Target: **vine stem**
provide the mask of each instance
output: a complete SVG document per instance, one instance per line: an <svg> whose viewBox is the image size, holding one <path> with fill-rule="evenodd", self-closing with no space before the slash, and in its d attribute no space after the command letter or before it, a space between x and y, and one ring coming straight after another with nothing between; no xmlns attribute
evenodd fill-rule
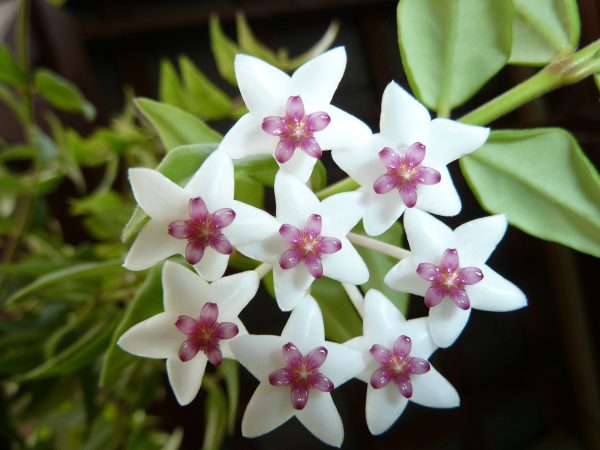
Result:
<svg viewBox="0 0 600 450"><path fill-rule="evenodd" d="M357 245L374 250L400 260L410 255L410 251L403 248L399 247L359 234L350 232L347 236L351 242Z"/></svg>
<svg viewBox="0 0 600 450"><path fill-rule="evenodd" d="M345 283L341 283L357 312L361 318L363 318L364 308L364 298L361 291L356 285Z"/></svg>

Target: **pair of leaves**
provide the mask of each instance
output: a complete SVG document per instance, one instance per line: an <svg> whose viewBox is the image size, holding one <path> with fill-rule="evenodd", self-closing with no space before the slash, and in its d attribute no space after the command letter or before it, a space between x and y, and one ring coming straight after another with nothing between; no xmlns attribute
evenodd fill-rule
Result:
<svg viewBox="0 0 600 450"><path fill-rule="evenodd" d="M94 120L96 113L94 106L88 102L75 84L59 75L47 69L38 69L34 75L34 86L38 94L45 98L51 104L59 110L70 112L81 113L89 121Z"/></svg>

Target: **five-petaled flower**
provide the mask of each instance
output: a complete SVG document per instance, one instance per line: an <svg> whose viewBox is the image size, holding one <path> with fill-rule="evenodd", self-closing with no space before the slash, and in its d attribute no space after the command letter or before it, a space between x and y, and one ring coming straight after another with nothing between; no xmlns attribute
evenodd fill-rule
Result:
<svg viewBox="0 0 600 450"><path fill-rule="evenodd" d="M254 222L259 223L266 238L260 241L238 244L237 248L240 252L254 259L272 264L276 299L280 308L285 311L293 309L307 293L313 281L322 275L343 282L354 284L364 284L369 276L367 266L346 236L351 229L359 221L363 211L361 204L364 193L356 191L333 195L320 202L316 196L308 187L293 176L280 170L275 179L276 218L261 216Z"/></svg>
<svg viewBox="0 0 600 450"><path fill-rule="evenodd" d="M261 238L261 231L251 219L260 217L261 211L253 207L234 200L234 178L233 165L229 156L218 150L211 154L184 187L179 186L157 171L144 168L134 168L129 170L129 177L134 195L141 208L150 216L150 220L143 227L125 259L124 266L131 270L143 270L174 254L182 254L206 280L213 281L222 276L225 271L234 244Z"/></svg>
<svg viewBox="0 0 600 450"><path fill-rule="evenodd" d="M278 69L257 58L247 55L236 55L235 70L239 88L249 112L240 119L225 136L220 147L235 159L256 154L273 154L283 170L290 172L304 182L308 179L317 160L321 155L322 150L344 151L359 142L367 141L371 134L370 129L359 119L333 106L330 102L343 74L346 64L346 54L344 48L338 47L322 54L302 65L291 77Z"/></svg>
<svg viewBox="0 0 600 450"><path fill-rule="evenodd" d="M403 292L408 292L425 297L425 301L429 308L429 328L435 343L440 347L449 347L461 333L469 317L471 308L492 311L508 311L520 308L526 305L526 298L521 290L490 268L485 263L506 231L507 223L504 215L497 215L474 220L460 226L453 231L431 215L419 210L410 210L405 213L404 226L411 251L410 256L401 261L389 271L384 280L393 289Z"/></svg>
<svg viewBox="0 0 600 450"><path fill-rule="evenodd" d="M461 203L445 165L480 147L488 139L489 129L459 123L448 119L437 118L432 120L426 108L393 81L384 90L380 123L380 133L376 134L366 144L359 141L351 151L334 151L331 156L339 166L361 185L368 195L368 204L364 219L365 231L371 235L379 235L388 229L403 213L407 208L416 208L440 215L451 216L460 213Z"/></svg>
<svg viewBox="0 0 600 450"><path fill-rule="evenodd" d="M428 331L427 318L422 318L406 321L400 311L380 292L372 289L367 292L364 305L363 336L354 338L344 344L360 351L366 363L366 368L357 378L367 383L366 418L369 430L375 435L383 433L395 422L405 409L409 400L424 406L440 408L450 408L459 406L459 398L456 391L445 378L430 365L426 360L437 348Z"/></svg>
<svg viewBox="0 0 600 450"><path fill-rule="evenodd" d="M255 271L244 272L221 278L210 285L197 274L181 265L169 261L164 264L162 276L164 295L164 311L137 324L124 333L117 344L126 351L139 356L165 359L169 381L179 403L184 406L194 399L200 387L207 362L218 365L223 358L233 358L229 345L239 335L248 334L238 316L241 311L255 295L259 281Z"/></svg>
<svg viewBox="0 0 600 450"><path fill-rule="evenodd" d="M232 341L231 348L235 356L260 382L245 411L242 421L242 434L247 437L256 437L275 429L294 416L314 435L329 445L341 446L344 434L341 419L329 393L365 369L366 364L359 351L340 344L325 341L323 319L318 305L312 297L307 296L292 312L280 336L262 335L241 336Z"/></svg>

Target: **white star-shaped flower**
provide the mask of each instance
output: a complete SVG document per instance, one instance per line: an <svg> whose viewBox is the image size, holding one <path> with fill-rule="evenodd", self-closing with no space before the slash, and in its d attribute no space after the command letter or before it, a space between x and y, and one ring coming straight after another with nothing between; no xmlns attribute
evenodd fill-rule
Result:
<svg viewBox="0 0 600 450"><path fill-rule="evenodd" d="M257 58L247 55L237 55L235 59L235 71L240 91L249 112L241 118L225 136L220 147L235 159L256 154L273 154L282 168L304 181L308 179L317 160L321 155L322 150L342 150L368 138L371 134L370 129L359 119L331 105L330 102L343 74L346 64L346 54L343 47L338 47L320 55L304 64L291 76Z"/></svg>
<svg viewBox="0 0 600 450"><path fill-rule="evenodd" d="M243 243L236 246L241 253L254 259L272 264L276 299L280 308L284 311L292 310L307 293L314 279L324 276L349 284L364 284L368 279L369 275L367 266L346 236L361 218L363 211L361 204L364 194L358 191L343 193L331 196L320 202L316 196L308 187L293 176L285 172L279 171L276 177L274 187L276 203L276 218L270 217L270 221L265 221L261 232L266 238L259 242ZM257 221L262 221L264 216L260 216Z"/></svg>
<svg viewBox="0 0 600 450"><path fill-rule="evenodd" d="M431 120L428 110L397 84L392 81L384 91L380 124L380 133L374 135L367 144L350 151L336 151L331 153L335 162L368 193L368 205L363 222L366 232L371 235L378 235L386 231L403 213L407 208L416 208L444 216L452 216L460 213L461 203L446 166L451 162L477 149L487 140L489 129L460 123L447 119L439 118Z"/></svg>
<svg viewBox="0 0 600 450"><path fill-rule="evenodd" d="M338 447L342 445L344 431L341 419L332 399L330 392L365 369L365 363L359 351L340 344L325 341L323 319L316 301L307 295L292 313L280 336L262 335L250 335L237 338L231 345L234 355L260 382L245 411L242 421L242 434L246 437L257 437L278 427L294 416L314 435L327 444Z"/></svg>
<svg viewBox="0 0 600 450"><path fill-rule="evenodd" d="M183 266L172 262L166 262L163 269L164 311L134 326L124 333L117 343L124 350L135 355L143 357L165 359L169 381L178 402L182 405L190 404L199 391L207 362L218 365L223 358L233 358L230 348L230 340L239 335L247 335L246 329L238 317L241 311L254 296L258 288L259 280L255 271L248 271L225 277L209 284L200 276Z"/></svg>
<svg viewBox="0 0 600 450"><path fill-rule="evenodd" d="M129 176L134 196L140 206L150 217L138 235L125 259L124 266L131 270L143 270L174 254L182 254L206 280L213 281L223 276L234 244L261 238L261 218L268 215L248 205L234 200L234 172L232 160L226 153L218 150L211 154L183 188L157 171L145 168L130 168Z"/></svg>
<svg viewBox="0 0 600 450"><path fill-rule="evenodd" d="M405 409L409 400L427 407L442 408L451 408L459 406L459 396L453 386L434 368L426 360L437 348L428 331L427 318L420 318L406 321L400 311L379 291L370 290L365 297L363 327L364 335L350 340L345 344L360 351L368 366L357 378L367 383L366 418L369 431L375 435L383 433L395 422Z"/></svg>
<svg viewBox="0 0 600 450"><path fill-rule="evenodd" d="M410 256L401 261L389 271L384 280L392 289L425 297L425 303L429 308L429 328L434 341L440 347L449 347L461 333L470 315L471 308L490 311L510 311L526 306L526 297L520 289L490 268L485 263L505 233L507 226L505 215L496 215L470 221L460 226L453 231L439 220L421 210L408 210L404 217L404 226L411 251Z"/></svg>

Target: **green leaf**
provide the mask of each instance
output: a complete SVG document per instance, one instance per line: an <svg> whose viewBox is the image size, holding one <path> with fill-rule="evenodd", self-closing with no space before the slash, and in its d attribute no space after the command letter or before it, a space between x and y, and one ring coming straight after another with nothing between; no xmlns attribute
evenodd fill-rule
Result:
<svg viewBox="0 0 600 450"><path fill-rule="evenodd" d="M264 188L260 183L244 176L237 176L235 179L235 185L234 198L242 202L256 207L260 209L264 208Z"/></svg>
<svg viewBox="0 0 600 450"><path fill-rule="evenodd" d="M194 145L186 145L175 148L165 155L163 159L155 169L171 180L178 184L182 184L188 180L196 171L204 161L216 148L216 144L198 144ZM127 243L138 234L144 224L148 221L148 217L140 207L136 206L133 213L122 232L121 239L123 243Z"/></svg>
<svg viewBox="0 0 600 450"><path fill-rule="evenodd" d="M451 109L464 103L470 98L493 76L506 64L510 53L511 45L513 8L510 0L487 1L475 0L401 0L398 5L397 13L399 42L403 65L411 87L416 96L430 108L442 115L448 115Z"/></svg>
<svg viewBox="0 0 600 450"><path fill-rule="evenodd" d="M166 150L170 150L178 146L203 143L218 143L223 137L203 122L192 115L178 108L167 104L144 98L138 98L134 100L136 106L149 121L157 132Z"/></svg>
<svg viewBox="0 0 600 450"><path fill-rule="evenodd" d="M275 53L269 48L257 40L252 31L243 13L240 12L236 14L236 21L238 40L241 51L257 57L275 66L280 66L279 61Z"/></svg>
<svg viewBox="0 0 600 450"><path fill-rule="evenodd" d="M596 73L595 75L594 73L594 80L597 87L600 91L600 73Z"/></svg>
<svg viewBox="0 0 600 450"><path fill-rule="evenodd" d="M272 155L254 155L239 159L234 161L235 174L236 178L241 176L254 180L265 186L273 187L275 176L279 168L278 164Z"/></svg>
<svg viewBox="0 0 600 450"><path fill-rule="evenodd" d="M325 333L329 340L341 343L362 334L362 324L359 316L340 282L324 277L314 281L311 290L311 294L318 302L323 315L325 327Z"/></svg>
<svg viewBox="0 0 600 450"><path fill-rule="evenodd" d="M221 119L229 117L232 107L229 97L217 86L208 79L192 62L189 58L182 56L179 59L179 64L186 90L186 95L184 100L187 106L187 110L205 119Z"/></svg>
<svg viewBox="0 0 600 450"><path fill-rule="evenodd" d="M182 86L177 73L170 61L166 59L162 59L160 63L159 90L159 100L164 103L166 103L181 109L186 109L186 102Z"/></svg>
<svg viewBox="0 0 600 450"><path fill-rule="evenodd" d="M580 34L580 22L576 0L514 0L515 14L513 26L513 40L509 63L513 64L537 66L548 64L554 57L571 53L577 48Z"/></svg>
<svg viewBox="0 0 600 450"><path fill-rule="evenodd" d="M224 359L218 368L218 372L224 379L227 391L228 407L228 431L230 435L234 433L239 401L240 382L239 377L239 365L236 360Z"/></svg>
<svg viewBox="0 0 600 450"><path fill-rule="evenodd" d="M94 106L89 102L85 98L76 85L56 73L46 69L39 69L35 72L34 79L34 84L37 92L55 107L61 110L69 112L79 112L83 114L86 119L90 121L94 119L96 112Z"/></svg>
<svg viewBox="0 0 600 450"><path fill-rule="evenodd" d="M569 133L562 129L509 130L493 132L485 145L472 154L460 160L462 170L481 205L488 211L494 213L505 213L510 223L528 233L539 238L560 243L600 258L600 176Z"/></svg>
<svg viewBox="0 0 600 450"><path fill-rule="evenodd" d="M14 293L7 299L6 304L10 305L26 296L53 285L67 281L73 281L93 277L103 276L109 273L117 271L125 271L122 267L122 260L110 260L112 261L93 262L89 262L73 265L64 269L58 270L42 276ZM2 268L0 265L0 273L2 273Z"/></svg>
<svg viewBox="0 0 600 450"><path fill-rule="evenodd" d="M127 306L126 310L118 324L114 330L102 367L99 384L102 387L111 385L120 375L122 371L126 366L135 362L136 358L117 347L117 340L132 326L150 317L159 313L163 310L162 295L162 285L161 281L162 263L153 267L149 272L144 281L137 291L135 296Z"/></svg>
<svg viewBox="0 0 600 450"><path fill-rule="evenodd" d="M26 85L26 77L24 72L15 60L9 48L2 42L0 42L0 80L19 87Z"/></svg>
<svg viewBox="0 0 600 450"><path fill-rule="evenodd" d="M225 434L227 423L227 402L221 388L209 378L206 375L203 380L203 387L209 392L205 404L205 421L204 438L202 450L220 450Z"/></svg>
<svg viewBox="0 0 600 450"><path fill-rule="evenodd" d="M25 107L21 101L21 99L16 96L11 89L9 89L5 84L0 84L0 98L15 114L21 123L26 123L27 119L27 113ZM2 69L0 67L0 74L2 73Z"/></svg>
<svg viewBox="0 0 600 450"><path fill-rule="evenodd" d="M241 52L236 44L226 36L221 27L218 17L214 15L210 17L209 28L211 47L214 56L218 71L224 79L234 86L237 86L237 82L235 74L234 63L235 55Z"/></svg>
<svg viewBox="0 0 600 450"><path fill-rule="evenodd" d="M286 62L286 70L294 70L309 60L319 55L327 50L334 42L339 32L340 25L338 20L332 20L327 30L317 43L316 43L308 50L296 57Z"/></svg>
<svg viewBox="0 0 600 450"><path fill-rule="evenodd" d="M327 171L324 165L321 160L317 160L311 175L311 184L312 190L316 192L324 189L327 185Z"/></svg>

